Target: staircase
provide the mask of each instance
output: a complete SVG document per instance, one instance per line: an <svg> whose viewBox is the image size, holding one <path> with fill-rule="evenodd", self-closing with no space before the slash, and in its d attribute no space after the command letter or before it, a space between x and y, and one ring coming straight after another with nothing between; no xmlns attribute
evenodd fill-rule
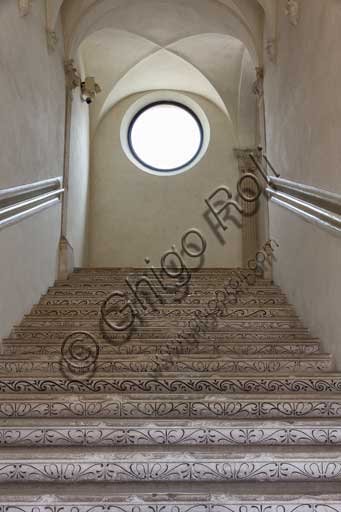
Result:
<svg viewBox="0 0 341 512"><path fill-rule="evenodd" d="M0 365L0 512L341 512L341 374L336 373L333 358L321 351L320 344L303 325L279 288L268 281L256 278L254 284L246 284L241 270L210 269L194 273L186 289L164 293L162 305L155 300L144 310L141 306L133 330L114 333L101 318L102 302L115 290L127 291L126 277L135 282L143 270L109 269L78 269L65 281L56 283L3 343ZM223 285L238 280L228 304L221 302ZM81 344L68 344L69 334L80 333ZM114 305L107 318L118 318ZM160 288L153 274L148 274L155 286ZM205 313L214 299L216 306ZM83 363L94 355L91 365Z"/></svg>

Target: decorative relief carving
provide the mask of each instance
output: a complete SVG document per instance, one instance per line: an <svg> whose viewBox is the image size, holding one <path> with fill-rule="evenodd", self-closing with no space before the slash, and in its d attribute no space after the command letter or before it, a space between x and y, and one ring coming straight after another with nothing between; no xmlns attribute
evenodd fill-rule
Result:
<svg viewBox="0 0 341 512"><path fill-rule="evenodd" d="M191 497L188 493L185 499L183 495L177 496L173 494L171 498L167 500L164 496L155 503L155 501L149 501L150 496L146 496L142 499L132 503L126 502L105 500L105 503L98 504L98 501L85 500L81 498L76 501L71 502L56 498L56 504L39 504L36 502L23 504L21 499L20 504L16 505L13 501L7 502L0 506L0 512L339 512L341 509L341 501L334 499L326 501L326 499L322 502L310 497L308 502L303 496L300 500L290 498L290 502L286 501L268 501L263 499L261 504L258 500L253 501L250 499L231 502L231 498L227 497L228 504L224 504L220 499L217 503L212 499L206 500L208 498L198 499L198 495Z"/></svg>
<svg viewBox="0 0 341 512"><path fill-rule="evenodd" d="M97 399L82 397L68 397L60 395L48 398L42 397L36 399L18 398L14 400L1 400L0 405L0 418L37 418L41 417L90 418L168 418L246 418L250 419L269 418L297 418L301 417L318 418L339 418L341 414L341 399L336 396L312 399L307 396L305 399L299 399L294 396L290 399L263 398L255 396L248 399L222 397L218 399L214 396L210 397L199 395L194 399L175 398L171 400L167 397L154 399L150 398L144 400L131 398L117 398Z"/></svg>
<svg viewBox="0 0 341 512"><path fill-rule="evenodd" d="M30 504L23 504L20 499L20 505L10 502L0 506L0 512L339 512L341 509L341 501L335 499L319 501L315 498L309 497L308 502L305 497L288 501L271 501L262 500L262 503L250 499L231 502L230 497L227 497L228 504L224 504L221 500L214 502L214 500L205 498L198 500L198 495L194 496L192 500L188 494L185 501L182 495L178 497L174 495L167 502L163 494L157 503L155 501L149 501L150 497L144 497L142 501L131 503L126 502L105 500L105 504L98 504L98 501L86 502L81 498L73 502L62 500L55 505L49 504L40 505L36 501Z"/></svg>
<svg viewBox="0 0 341 512"><path fill-rule="evenodd" d="M254 83L252 88L252 92L256 95L259 101L263 98L264 92L264 69L261 67L256 67L256 79Z"/></svg>
<svg viewBox="0 0 341 512"><path fill-rule="evenodd" d="M299 0L287 0L287 2L285 11L286 17L287 15L290 21L290 22L293 26L297 26L299 22L300 14L300 7Z"/></svg>
<svg viewBox="0 0 341 512"><path fill-rule="evenodd" d="M268 39L265 43L265 50L269 60L273 63L276 63L277 57L277 40L275 39Z"/></svg>
<svg viewBox="0 0 341 512"><path fill-rule="evenodd" d="M56 32L47 29L46 34L47 39L47 43L49 51L53 52L56 48L58 43L58 38Z"/></svg>
<svg viewBox="0 0 341 512"><path fill-rule="evenodd" d="M309 376L289 377L285 375L281 377L252 376L236 377L207 377L193 376L187 377L145 376L105 378L101 377L96 379L84 380L71 380L63 378L22 378L18 380L1 378L0 383L0 392L5 393L66 393L70 392L79 393L196 393L289 393L317 393L322 392L341 393L341 377L333 376L324 376L313 378Z"/></svg>
<svg viewBox="0 0 341 512"><path fill-rule="evenodd" d="M64 66L66 79L66 87L69 92L70 92L70 96L72 97L72 91L76 88L81 86L81 78L79 73L76 67L75 66L73 59L69 59L71 60L66 61Z"/></svg>
<svg viewBox="0 0 341 512"><path fill-rule="evenodd" d="M185 463L178 460L161 460L146 462L143 458L139 461L135 455L136 462L126 462L120 459L110 462L87 457L84 461L73 463L58 460L51 462L47 460L31 462L23 462L18 464L7 461L0 463L0 482L59 482L131 482L148 481L152 482L169 481L187 482L210 481L249 481L266 482L315 481L341 481L341 463L336 457L322 460L318 458L313 461L308 458L297 457L293 462L285 460L272 460L267 457L259 457L250 461L246 459L221 461L203 458L199 461L188 460L188 455Z"/></svg>
<svg viewBox="0 0 341 512"><path fill-rule="evenodd" d="M21 17L28 15L31 11L32 4L32 0L18 0L18 3L19 13Z"/></svg>
<svg viewBox="0 0 341 512"><path fill-rule="evenodd" d="M220 445L271 445L287 446L294 445L298 442L302 445L341 445L341 427L330 425L316 427L303 424L284 426L262 426L248 426L216 427L208 425L207 427L198 426L190 427L166 427L162 425L155 427L116 427L97 425L93 427L80 426L72 427L55 425L51 427L18 427L11 429L4 427L0 427L0 446L4 447L13 446L84 446L93 447L157 445Z"/></svg>

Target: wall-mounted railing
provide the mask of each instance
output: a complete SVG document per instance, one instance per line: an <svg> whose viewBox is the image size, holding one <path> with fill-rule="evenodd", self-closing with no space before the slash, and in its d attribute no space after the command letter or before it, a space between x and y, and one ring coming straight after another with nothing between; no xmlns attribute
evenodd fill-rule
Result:
<svg viewBox="0 0 341 512"><path fill-rule="evenodd" d="M337 234L341 234L341 195L333 193L317 188L285 179L274 177L269 177L269 185L266 190L272 202L304 218L309 221Z"/></svg>
<svg viewBox="0 0 341 512"><path fill-rule="evenodd" d="M271 202L283 207L309 221L321 227L337 234L341 234L341 195L333 193L311 186L281 178L265 154L262 153L262 148L258 148L258 154L249 153L250 158L260 173L267 184L266 191ZM267 170L263 166L263 161L270 170L275 176L268 175Z"/></svg>
<svg viewBox="0 0 341 512"><path fill-rule="evenodd" d="M59 203L64 191L62 187L62 177L55 178L2 190L0 190L0 229L18 222L43 210Z"/></svg>

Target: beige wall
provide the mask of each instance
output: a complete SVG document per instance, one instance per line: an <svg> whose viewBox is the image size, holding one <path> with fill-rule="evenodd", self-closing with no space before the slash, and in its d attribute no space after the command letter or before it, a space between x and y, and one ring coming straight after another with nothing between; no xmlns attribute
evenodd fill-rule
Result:
<svg viewBox="0 0 341 512"><path fill-rule="evenodd" d="M211 140L207 153L197 166L181 174L165 177L148 174L134 166L123 152L120 141L120 130L122 118L129 107L141 95L135 95L116 105L105 117L98 128L93 143L93 150L91 176L91 196L90 207L89 262L91 266L144 266L144 258L149 256L155 266L159 265L161 255L174 244L179 246L182 234L194 226L201 230L207 239L206 266L237 266L241 264L241 229L229 221L229 228L223 237L225 244L219 242L203 216L205 209L204 198L224 183L234 192L238 175L237 165L233 155L234 137L229 120L215 105L199 97L193 96L205 112L210 123L211 133Z"/></svg>
<svg viewBox="0 0 341 512"><path fill-rule="evenodd" d="M267 64L265 86L268 153L282 177L341 193L340 161L341 153L340 135L341 129L341 98L340 94L341 68L339 64L340 44L341 4L336 0L301 0L300 22L297 27L290 25L289 20L284 14L286 1L279 0L279 42L277 65ZM276 206L270 206L271 236L279 240L281 247L277 252L278 258L275 267L275 279L283 287L314 335L320 336L326 348L336 353L338 361L341 367L341 350L339 317L341 298L341 239L333 236Z"/></svg>
<svg viewBox="0 0 341 512"><path fill-rule="evenodd" d="M69 190L67 230L67 238L74 251L74 264L78 267L86 266L87 256L87 224L88 218L87 216L89 193L89 107L87 103L81 101L79 87L73 92L71 131L70 138ZM80 55L76 63L79 70L83 67Z"/></svg>
<svg viewBox="0 0 341 512"><path fill-rule="evenodd" d="M44 0L37 0L32 3L32 13L23 18L19 17L18 2L11 0L2 0L0 4L0 110L1 114L0 137L1 142L0 161L0 188L2 189L62 175L64 124L64 94L63 47L62 42L53 54L48 53L46 41L46 8ZM32 305L55 279L57 260L57 250L60 227L60 208L56 206L44 211L18 224L0 231L0 264L1 272L0 295L0 337L8 334L13 324L19 322ZM58 37L62 41L61 27L58 26Z"/></svg>

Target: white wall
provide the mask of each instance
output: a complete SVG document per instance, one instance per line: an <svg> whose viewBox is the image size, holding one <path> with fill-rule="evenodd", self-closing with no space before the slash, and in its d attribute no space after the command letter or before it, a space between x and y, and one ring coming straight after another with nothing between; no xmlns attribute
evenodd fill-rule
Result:
<svg viewBox="0 0 341 512"><path fill-rule="evenodd" d="M181 174L165 177L148 174L134 166L123 152L120 141L120 129L123 116L129 107L141 95L134 95L116 105L105 117L98 128L93 143L92 152L89 248L89 262L91 266L145 266L144 258L149 256L156 267L160 264L160 256L174 244L179 246L181 237L189 228L196 227L202 231L208 242L205 265L213 267L241 265L241 229L229 221L229 228L223 237L225 244L220 243L204 218L205 206L204 199L219 186L225 184L234 192L238 178L238 168L233 153L235 145L234 135L229 120L217 107L203 98L192 96L204 110L210 123L211 131L211 141L206 155L194 168Z"/></svg>
<svg viewBox="0 0 341 512"><path fill-rule="evenodd" d="M89 105L81 101L79 89L78 88L73 92L70 144L69 187L67 231L67 238L74 251L74 263L76 267L81 267L86 265L87 257L87 225L88 219L87 215L89 195L89 111ZM80 71L83 67L81 57L79 55L76 64Z"/></svg>
<svg viewBox="0 0 341 512"><path fill-rule="evenodd" d="M64 105L65 88L63 64L63 51L61 27L58 27L58 35L61 42L54 53L48 54L46 39L46 8L44 0L32 1L32 13L22 19L19 15L17 2L12 0L2 0L0 4L0 110L1 114L0 135L0 188L2 189L62 175L63 171ZM13 324L19 322L24 315L54 281L56 273L58 241L60 232L60 208L56 206L44 211L20 223L0 231L0 266L1 270L0 293L0 337L7 336Z"/></svg>
<svg viewBox="0 0 341 512"><path fill-rule="evenodd" d="M341 159L340 133L341 129L341 104L340 85L341 81L340 46L341 5L338 0L301 0L300 22L297 27L290 25L289 20L284 14L286 1L279 0L279 41L277 65L267 64L265 76L266 110L268 153L282 177L341 193L340 163ZM339 321L341 297L341 240L276 206L271 206L271 236L278 240L281 246L277 253L277 261L275 265L275 279L285 290L314 335L320 336L326 348L334 352L341 367L340 325Z"/></svg>

